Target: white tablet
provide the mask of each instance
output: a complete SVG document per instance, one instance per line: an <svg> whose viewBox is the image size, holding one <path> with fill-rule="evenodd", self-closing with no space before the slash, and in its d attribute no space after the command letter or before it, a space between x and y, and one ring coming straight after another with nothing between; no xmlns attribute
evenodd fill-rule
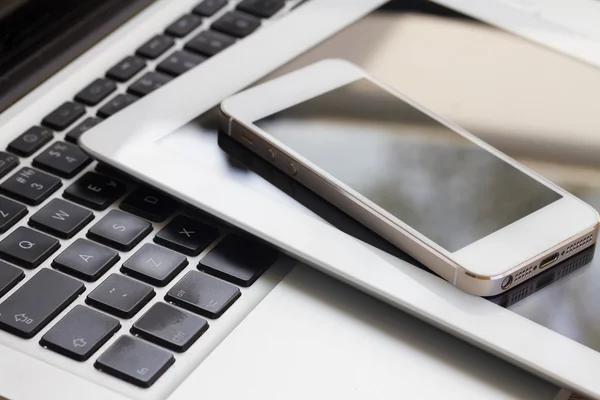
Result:
<svg viewBox="0 0 600 400"><path fill-rule="evenodd" d="M495 300L506 308L486 299L468 295L432 274L338 229L258 175L231 162L217 144L217 134L210 110L224 98L291 60L297 53L308 49L370 10L377 1L311 0L282 20L262 29L104 122L84 136L81 143L93 155L181 199L276 245L306 262L487 350L574 391L600 398L600 319L595 306L600 299L599 283L600 261L581 267L590 257L580 260L576 271L555 283L548 278L538 285L547 287L520 302L512 303L532 288ZM559 55L563 69L574 74L542 74L531 60L510 58L511 48L528 48L530 57L547 57L546 51L519 39L467 19L387 12L371 14L279 70L283 73L323 58L339 57L348 59L390 84L434 110L439 97L451 99L441 114L454 121L452 113L469 116L469 104L478 103L478 115L462 124L475 134L487 128L485 113L492 115L489 119L494 131L501 135L503 126L512 135L520 122L525 131L534 130L540 113L532 120L526 118L541 104L552 104L551 100L524 84L514 96L521 118L497 118L497 112L505 103L505 97L496 98L493 93L510 84L513 73L529 77L533 82L570 88L571 103L585 99L600 81L600 71L593 73L575 61ZM582 103L578 113L573 114L556 109L546 112L567 126L575 117L594 119L588 114L589 105ZM599 205L600 185L583 178L589 203ZM393 60L398 67L392 73L380 60ZM498 34L502 37L502 48L485 45L496 42ZM558 182L577 194L576 188ZM457 41L464 30L464 40ZM431 89L437 87L438 98Z"/></svg>

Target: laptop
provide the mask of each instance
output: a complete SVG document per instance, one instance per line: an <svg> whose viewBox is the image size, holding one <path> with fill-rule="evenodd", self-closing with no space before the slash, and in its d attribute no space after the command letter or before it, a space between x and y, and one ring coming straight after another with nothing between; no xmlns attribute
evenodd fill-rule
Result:
<svg viewBox="0 0 600 400"><path fill-rule="evenodd" d="M557 388L302 265L246 234L89 158L75 143L84 132L168 83L205 60L300 7L301 1L220 0L59 2L12 0L0 5L0 64L2 93L0 183L0 395L12 400L46 398L137 399L259 397L263 398L350 397L399 395L456 398L554 398ZM322 13L332 27L314 40L323 40L386 2L355 1L347 13ZM424 378L438 377L441 387L427 387ZM416 383L398 390L397 376ZM451 352L440 355L428 348L429 343ZM367 370L355 362L372 359ZM356 346L367 337L369 344Z"/></svg>

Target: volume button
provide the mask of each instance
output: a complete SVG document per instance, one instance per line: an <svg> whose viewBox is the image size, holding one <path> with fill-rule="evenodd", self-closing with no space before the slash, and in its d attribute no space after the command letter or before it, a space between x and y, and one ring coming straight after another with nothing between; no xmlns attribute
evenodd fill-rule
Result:
<svg viewBox="0 0 600 400"><path fill-rule="evenodd" d="M244 134L241 134L241 139L247 144L245 145L252 146L253 144L253 143L252 139L251 139Z"/></svg>
<svg viewBox="0 0 600 400"><path fill-rule="evenodd" d="M288 166L289 170L289 174L292 176L294 176L298 173L297 168L295 164L291 162L289 162Z"/></svg>

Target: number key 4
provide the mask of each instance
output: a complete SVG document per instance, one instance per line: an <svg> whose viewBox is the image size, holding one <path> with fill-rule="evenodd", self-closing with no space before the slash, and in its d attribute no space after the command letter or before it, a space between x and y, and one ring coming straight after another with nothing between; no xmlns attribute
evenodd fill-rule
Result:
<svg viewBox="0 0 600 400"><path fill-rule="evenodd" d="M91 158L78 147L69 143L61 142L55 142L36 157L33 161L34 166L65 178L70 178L74 176L82 170L87 165L91 162Z"/></svg>

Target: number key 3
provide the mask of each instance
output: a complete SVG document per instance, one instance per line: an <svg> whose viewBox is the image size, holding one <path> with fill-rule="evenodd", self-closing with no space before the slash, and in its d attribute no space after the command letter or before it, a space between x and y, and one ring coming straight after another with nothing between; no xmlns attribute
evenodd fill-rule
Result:
<svg viewBox="0 0 600 400"><path fill-rule="evenodd" d="M31 205L38 205L44 201L62 185L60 179L31 168L25 167L10 177L0 185L0 191L6 195L24 203Z"/></svg>

